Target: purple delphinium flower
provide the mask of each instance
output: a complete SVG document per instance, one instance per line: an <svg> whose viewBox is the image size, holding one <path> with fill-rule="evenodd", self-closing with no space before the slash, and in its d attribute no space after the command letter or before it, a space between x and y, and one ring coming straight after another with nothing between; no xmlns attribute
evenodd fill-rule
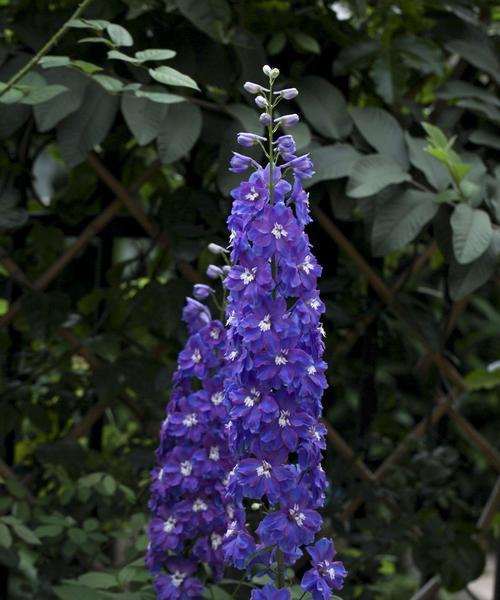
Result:
<svg viewBox="0 0 500 600"><path fill-rule="evenodd" d="M225 426L227 415L223 394L223 366L226 341L226 332L222 323L212 318L209 308L197 300L188 297L183 313L190 335L178 358L178 368L173 377L174 385L166 416L161 428L156 467L152 471L151 495L149 505L152 515L149 530L150 543L146 556L146 563L154 575L154 586L159 600L182 600L202 598L203 585L196 575L199 563L204 562L210 566L215 578L222 577L223 556L222 543L232 509L225 498L226 488L224 483L234 464L229 448ZM213 289L198 283L194 294L200 299L213 293Z"/></svg>
<svg viewBox="0 0 500 600"><path fill-rule="evenodd" d="M311 558L312 569L308 570L303 576L301 584L302 589L311 593L314 600L328 600L331 596L334 590L340 590L343 586L344 578L348 575L342 562L333 560L336 553L332 540L321 538L314 545L306 548Z"/></svg>
<svg viewBox="0 0 500 600"><path fill-rule="evenodd" d="M266 584L262 589L258 590L253 590L251 594L251 600L290 600L291 597L289 589L282 589L278 590L271 584Z"/></svg>
<svg viewBox="0 0 500 600"><path fill-rule="evenodd" d="M313 166L308 154L296 156L296 145L291 135L282 135L273 142L273 135L279 125L289 127L298 122L298 115L272 116L277 103L297 95L294 88L273 92L273 84L280 71L266 65L263 70L269 78L269 89L247 84L246 89L259 94L256 103L266 109L262 121L267 127L267 165L259 165L240 156L230 163L234 172L235 162L239 172L252 168L250 176L231 192L234 201L228 223L230 231L230 266L224 282L227 291L227 333L224 398L229 414L227 427L229 444L236 463L227 480L227 499L236 505L241 517L230 526L223 542L225 561L240 569L276 566L275 583L252 593L252 600L288 600L290 592L284 588L284 566L293 564L314 541L323 521L317 510L323 505L327 483L321 464L326 429L320 422L322 393L327 386L325 372L323 330L320 318L325 309L316 287L321 271L304 228L310 221L308 193L303 189L302 180L313 175ZM341 563L331 563L332 553L322 540L308 549L313 562L305 583L314 595L324 589L334 589L346 574ZM253 529L241 519L247 498L263 508L264 515L257 527ZM185 369L202 368L192 366L191 346L185 356Z"/></svg>

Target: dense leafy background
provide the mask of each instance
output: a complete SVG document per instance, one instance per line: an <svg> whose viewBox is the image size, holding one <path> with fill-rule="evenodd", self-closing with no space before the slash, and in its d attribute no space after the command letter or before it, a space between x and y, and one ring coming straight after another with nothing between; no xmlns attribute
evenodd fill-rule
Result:
<svg viewBox="0 0 500 600"><path fill-rule="evenodd" d="M261 65L268 62L281 68L286 83L300 88L296 109L305 117L297 132L301 148L310 150L318 171L310 185L312 207L320 207L390 287L403 276L397 312L386 311L366 279L316 222L309 231L324 270L322 290L328 308L326 319L330 388L325 397L325 417L373 470L454 383L435 370L423 346L443 352L469 384L456 400L460 411L493 444L499 440L499 375L486 367L500 358L500 312L497 258L500 251L500 119L498 42L500 7L489 1L454 0L323 2L272 0L110 0L93 2L84 15L95 22L78 22L37 68L0 99L0 241L3 257L11 257L33 283L72 245L91 220L111 207L120 188L109 189L109 174L127 188L149 218L149 234L123 205L110 223L89 240L44 291L31 288L2 262L0 307L3 315L22 297L21 309L0 335L2 370L0 435L4 474L0 509L0 596L14 599L49 598L92 600L151 598L149 577L140 560L146 544L148 475L178 350L186 336L179 319L183 297L208 265L207 242L225 243L228 191L238 179L226 170L237 130L260 130L250 98L240 90L244 80L261 80ZM474 525L496 477L490 463L445 418L424 434L376 487L361 482L352 466L330 446L325 465L332 484L324 516L351 573L343 598L405 600L435 572L448 590L459 590L482 572L486 552L500 523L477 537ZM6 82L72 14L77 4L64 0L1 0L0 81ZM344 505L361 493L367 500L348 522L341 518ZM416 275L405 275L413 260L427 250L428 259ZM433 155L426 152L424 121L441 128L429 130ZM96 410L104 414L87 428L85 419ZM214 597L225 600L227 592L216 588ZM370 324L355 337L359 323Z"/></svg>

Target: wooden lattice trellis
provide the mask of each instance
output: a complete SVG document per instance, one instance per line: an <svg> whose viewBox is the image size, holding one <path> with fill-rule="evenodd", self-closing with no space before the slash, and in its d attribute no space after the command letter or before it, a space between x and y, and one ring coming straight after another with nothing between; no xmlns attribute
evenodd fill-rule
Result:
<svg viewBox="0 0 500 600"><path fill-rule="evenodd" d="M391 466L410 450L412 441L422 437L429 426L434 425L446 415L451 418L457 429L469 442L477 447L496 471L500 473L500 455L459 411L456 405L458 396L466 390L464 379L443 353L435 351L401 306L397 296L407 280L422 269L434 250L433 244L416 258L408 270L389 288L351 243L321 209L313 208L313 216L322 228L372 286L380 299L377 311L387 309L397 317L403 326L423 348L419 369L431 362L436 366L449 392L438 397L432 410L398 445L374 473L366 464L358 459L354 451L334 428L327 424L329 444L349 463L356 474L363 481L375 487L381 483ZM65 268L119 213L125 207L150 238L168 252L170 245L169 237L149 218L135 197L140 188L160 167L159 162L153 163L127 190L95 155L90 155L88 163L114 196L114 200L84 228L70 247L40 276L34 282L30 281L10 256L0 256L0 263L23 290L44 291ZM77 336L71 328L66 327L59 329L59 334L68 344L72 353L80 354L94 371L100 367L101 361ZM77 439L86 434L103 415L109 404L100 400L95 403L67 435L67 439ZM487 530L500 503L500 476L484 507L477 524L480 534ZM348 351L373 320L376 313L370 313L360 321L336 351L337 355ZM435 575L414 596L412 600L433 600L441 587L439 577ZM188 262L180 260L176 265L180 273L193 284L203 279ZM125 389L117 398L138 418L143 420L144 413ZM465 304L461 302L453 306L443 337L443 344L454 328L459 315ZM341 518L348 521L366 499L361 495L349 501L342 511ZM7 326L20 310L23 300L22 294L0 319L0 326ZM16 478L9 466L0 460L0 476ZM157 436L157 423L149 422L144 425L149 433ZM35 501L28 488L25 495L29 501Z"/></svg>

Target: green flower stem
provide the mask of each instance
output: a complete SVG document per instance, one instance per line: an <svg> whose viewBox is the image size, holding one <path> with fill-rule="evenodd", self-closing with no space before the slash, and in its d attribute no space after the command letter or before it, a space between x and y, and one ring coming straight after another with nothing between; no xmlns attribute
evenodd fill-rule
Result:
<svg viewBox="0 0 500 600"><path fill-rule="evenodd" d="M0 90L0 97L6 93L19 81L35 66L36 66L43 56L47 54L60 40L68 30L68 22L72 20L77 19L90 4L94 0L83 0L71 17L38 52L30 61L7 82L4 88Z"/></svg>

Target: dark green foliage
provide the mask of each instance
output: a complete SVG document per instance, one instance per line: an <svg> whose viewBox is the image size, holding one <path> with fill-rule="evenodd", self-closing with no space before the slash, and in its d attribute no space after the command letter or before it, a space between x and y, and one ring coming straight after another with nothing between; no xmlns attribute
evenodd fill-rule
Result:
<svg viewBox="0 0 500 600"><path fill-rule="evenodd" d="M308 185L313 210L329 218L390 288L399 282L398 305L386 311L362 270L340 252L323 218L310 225L310 236L322 266L330 388L324 396L325 417L370 469L376 470L403 438L457 383L434 367L427 351L440 352L464 377L464 390L457 390L457 408L492 445L499 441L499 336L498 257L500 253L499 8L487 0L310 2L299 0L109 0L92 4L46 57L0 98L0 169L1 319L1 371L2 417L0 421L0 594L14 600L44 598L67 600L153 600L150 577L141 560L146 544L148 479L177 353L187 335L179 319L184 297L212 260L206 244L227 242L228 192L240 179L226 170L237 131L262 131L250 98L240 88L245 80L262 81L261 66L266 62L280 68L287 85L299 87L296 110L305 118L295 131L302 152L310 151L317 171ZM351 573L341 597L365 600L406 600L436 572L447 590L457 591L481 573L492 531L477 532L475 525L496 477L489 461L446 416L424 432L376 486L359 479L357 470L330 444L324 465L332 483L325 512L327 527ZM0 90L74 12L76 1L2 0ZM249 597L249 588L225 581L207 592L215 600ZM366 500L346 523L343 511L359 494ZM408 274L414 260L429 250L417 273ZM49 269L64 257L64 268Z"/></svg>

